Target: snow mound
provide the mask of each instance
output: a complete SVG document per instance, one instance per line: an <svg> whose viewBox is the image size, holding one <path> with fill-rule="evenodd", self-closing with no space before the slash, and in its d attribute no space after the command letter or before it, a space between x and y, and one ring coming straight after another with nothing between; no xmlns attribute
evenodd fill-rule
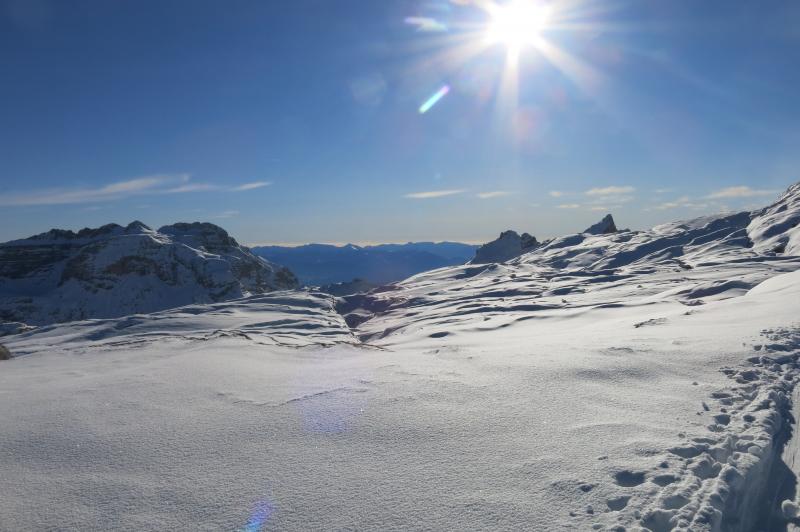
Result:
<svg viewBox="0 0 800 532"><path fill-rule="evenodd" d="M0 244L0 320L38 325L90 318L107 318L165 309L193 303L208 303L294 287L298 284L291 272L254 255L246 248L241 246L221 228L207 223L182 223L165 226L156 231L138 221L124 227L114 224L75 232L56 229L25 239Z"/></svg>

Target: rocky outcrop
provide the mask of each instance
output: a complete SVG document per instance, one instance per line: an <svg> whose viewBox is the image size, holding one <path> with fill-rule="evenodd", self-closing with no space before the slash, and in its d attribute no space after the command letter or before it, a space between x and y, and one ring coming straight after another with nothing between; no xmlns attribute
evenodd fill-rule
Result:
<svg viewBox="0 0 800 532"><path fill-rule="evenodd" d="M25 239L0 244L0 321L42 324L90 318L106 318L161 310L193 303L209 303L297 286L297 279L290 271L254 255L219 227L208 223L179 223L154 230L137 221L124 227L116 224L76 232L56 229Z"/></svg>
<svg viewBox="0 0 800 532"><path fill-rule="evenodd" d="M602 220L583 231L585 233L596 235L616 233L618 230L616 226L613 218L611 214L607 214Z"/></svg>
<svg viewBox="0 0 800 532"><path fill-rule="evenodd" d="M8 360L12 358L10 352L6 347L1 344L0 345L0 361L4 360Z"/></svg>
<svg viewBox="0 0 800 532"><path fill-rule="evenodd" d="M536 238L526 233L520 235L512 230L508 230L501 233L498 239L483 245L477 249L475 256L470 262L472 264L479 264L505 262L521 255L536 248L539 244Z"/></svg>

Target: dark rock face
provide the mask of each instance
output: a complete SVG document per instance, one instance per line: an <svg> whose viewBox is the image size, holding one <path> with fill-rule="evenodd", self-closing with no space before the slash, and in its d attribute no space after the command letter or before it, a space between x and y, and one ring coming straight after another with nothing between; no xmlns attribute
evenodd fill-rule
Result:
<svg viewBox="0 0 800 532"><path fill-rule="evenodd" d="M0 360L8 360L12 358L10 351L4 346L0 343Z"/></svg>
<svg viewBox="0 0 800 532"><path fill-rule="evenodd" d="M125 226L109 224L96 229L84 229L77 232L55 229L30 238L0 244L0 317L3 321L42 324L79 319L114 317L141 312L150 312L193 303L213 302L281 289L296 288L298 283L292 272L254 255L219 227L208 223L180 223L163 227L156 231L137 221Z"/></svg>
<svg viewBox="0 0 800 532"><path fill-rule="evenodd" d="M498 239L483 245L477 249L475 256L470 263L477 264L505 262L521 255L536 248L540 244L535 237L527 233L519 234L512 230L508 230L501 233Z"/></svg>
<svg viewBox="0 0 800 532"><path fill-rule="evenodd" d="M613 218L611 214L607 214L602 220L583 231L585 233L597 235L615 233L619 231L616 226Z"/></svg>
<svg viewBox="0 0 800 532"><path fill-rule="evenodd" d="M159 228L159 233L171 236L174 241L181 242L194 248L213 253L222 252L231 247L238 247L236 240L229 236L227 232L221 228L211 223L205 223L196 222L192 223L178 223Z"/></svg>

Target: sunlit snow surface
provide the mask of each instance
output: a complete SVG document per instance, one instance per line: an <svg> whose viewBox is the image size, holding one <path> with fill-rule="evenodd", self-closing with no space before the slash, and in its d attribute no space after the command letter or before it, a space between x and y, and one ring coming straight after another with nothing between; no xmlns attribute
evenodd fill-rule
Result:
<svg viewBox="0 0 800 532"><path fill-rule="evenodd" d="M727 494L741 491L743 478L755 483L769 450L775 413L795 380L794 357L800 345L800 258L771 250L796 244L797 202L791 198L784 210L672 224L645 233L564 237L506 264L454 267L421 274L362 301L339 302L339 311L369 317L372 308L382 311L351 330L326 294L289 292L118 319L61 324L2 339L17 358L0 364L0 530L465 530L652 529L719 530ZM782 232L770 231L764 224L782 224Z"/></svg>

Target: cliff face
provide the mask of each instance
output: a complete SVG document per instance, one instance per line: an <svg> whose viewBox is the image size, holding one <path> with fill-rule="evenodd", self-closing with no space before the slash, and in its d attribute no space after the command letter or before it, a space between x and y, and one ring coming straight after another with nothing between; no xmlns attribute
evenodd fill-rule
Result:
<svg viewBox="0 0 800 532"><path fill-rule="evenodd" d="M114 224L75 232L56 229L25 239L0 244L0 321L43 324L89 318L104 318L161 310L193 303L208 303L297 286L297 280L290 271L254 255L219 227L206 223L180 223L153 230L140 222L134 222L125 227Z"/></svg>

